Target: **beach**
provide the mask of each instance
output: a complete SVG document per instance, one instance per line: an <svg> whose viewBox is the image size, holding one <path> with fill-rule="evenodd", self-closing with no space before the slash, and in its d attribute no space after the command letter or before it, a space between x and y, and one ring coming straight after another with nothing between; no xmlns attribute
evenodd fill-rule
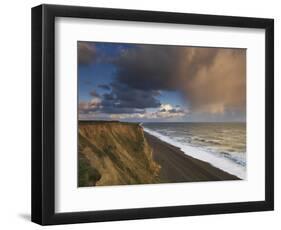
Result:
<svg viewBox="0 0 281 230"><path fill-rule="evenodd" d="M161 183L182 182L212 181L233 180L239 180L239 178L224 171L215 167L208 163L203 161L199 160L187 155L178 148L172 145L162 141L156 137L144 132L145 137L148 143L153 150L153 158L161 167L159 178Z"/></svg>

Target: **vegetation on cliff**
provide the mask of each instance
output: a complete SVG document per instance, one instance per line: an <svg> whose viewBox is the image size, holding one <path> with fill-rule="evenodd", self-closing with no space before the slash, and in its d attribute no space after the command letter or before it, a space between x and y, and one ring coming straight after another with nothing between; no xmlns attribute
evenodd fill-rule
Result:
<svg viewBox="0 0 281 230"><path fill-rule="evenodd" d="M158 178L160 167L152 158L152 150L145 139L142 127L136 123L126 123L115 121L80 121L78 138L79 144L79 152L78 161L79 166L78 170L79 175L78 182L80 187L84 186L107 185L136 184L156 183L160 180Z"/></svg>

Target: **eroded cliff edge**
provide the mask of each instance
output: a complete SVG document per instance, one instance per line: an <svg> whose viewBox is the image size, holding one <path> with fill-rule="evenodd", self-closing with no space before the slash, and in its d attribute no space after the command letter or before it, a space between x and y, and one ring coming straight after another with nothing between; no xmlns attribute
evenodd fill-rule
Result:
<svg viewBox="0 0 281 230"><path fill-rule="evenodd" d="M79 124L78 145L79 143L78 152L78 167L78 179L79 187L84 186L107 185L138 184L157 183L159 180L159 174L160 166L153 160L151 147L148 144L144 136L143 128L138 123L126 123L115 121L80 121Z"/></svg>

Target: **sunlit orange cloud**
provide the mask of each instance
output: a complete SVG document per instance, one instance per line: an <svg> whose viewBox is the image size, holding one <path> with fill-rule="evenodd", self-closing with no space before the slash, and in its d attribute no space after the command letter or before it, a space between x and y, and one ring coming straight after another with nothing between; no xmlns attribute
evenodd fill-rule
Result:
<svg viewBox="0 0 281 230"><path fill-rule="evenodd" d="M219 49L197 48L185 48L186 55L183 59L180 66L181 71L180 72L181 86L187 99L191 101L192 111L205 112L214 114L217 113L223 113L228 110L245 111L246 107L246 49Z"/></svg>

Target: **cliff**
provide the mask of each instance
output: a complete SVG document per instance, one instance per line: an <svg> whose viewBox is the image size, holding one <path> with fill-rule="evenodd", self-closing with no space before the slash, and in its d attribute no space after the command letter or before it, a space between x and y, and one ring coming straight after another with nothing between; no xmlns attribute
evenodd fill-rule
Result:
<svg viewBox="0 0 281 230"><path fill-rule="evenodd" d="M152 158L152 150L145 139L142 127L136 123L126 123L115 121L79 121L79 150L79 178L78 182L80 186L111 185L156 183L160 180L158 178L160 167Z"/></svg>

